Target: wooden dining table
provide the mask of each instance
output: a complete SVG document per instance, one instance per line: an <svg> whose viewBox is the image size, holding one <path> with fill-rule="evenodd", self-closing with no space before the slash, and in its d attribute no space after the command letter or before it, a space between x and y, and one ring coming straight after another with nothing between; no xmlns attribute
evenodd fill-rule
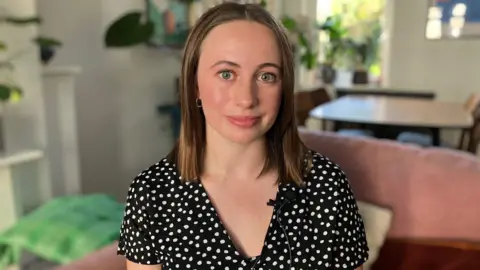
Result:
<svg viewBox="0 0 480 270"><path fill-rule="evenodd" d="M434 145L440 145L440 129L463 129L470 128L473 124L473 116L464 109L463 104L459 103L411 98L380 96L356 96L345 96L319 106L310 111L309 116L316 119L338 122L400 127L405 128L426 128L432 131Z"/></svg>

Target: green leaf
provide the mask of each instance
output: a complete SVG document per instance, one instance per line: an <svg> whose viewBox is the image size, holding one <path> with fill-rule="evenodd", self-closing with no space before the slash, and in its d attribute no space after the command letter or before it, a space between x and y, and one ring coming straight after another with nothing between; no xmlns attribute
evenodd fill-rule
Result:
<svg viewBox="0 0 480 270"><path fill-rule="evenodd" d="M292 18L288 16L284 16L281 20L282 23L285 28L290 31L296 31L297 27L297 25L296 21Z"/></svg>
<svg viewBox="0 0 480 270"><path fill-rule="evenodd" d="M18 17L8 16L2 19L8 23L19 25L35 24L39 24L42 22L41 18L36 16L28 17Z"/></svg>
<svg viewBox="0 0 480 270"><path fill-rule="evenodd" d="M10 89L12 90L10 96L9 100L13 102L17 102L18 101L22 98L23 94L23 90L21 88L17 86L14 86Z"/></svg>
<svg viewBox="0 0 480 270"><path fill-rule="evenodd" d="M142 23L142 13L137 11L125 14L113 22L108 28L106 32L104 42L107 47L127 47L136 45L147 42L152 36L154 32L154 26L152 22L148 22Z"/></svg>
<svg viewBox="0 0 480 270"><path fill-rule="evenodd" d="M309 44L310 46L309 42L303 33L299 33L298 36L298 40L300 45L307 48L308 51L309 48Z"/></svg>
<svg viewBox="0 0 480 270"><path fill-rule="evenodd" d="M0 101L10 101L8 100L17 101L23 94L23 92L21 88L17 86L13 85L5 84L0 84Z"/></svg>
<svg viewBox="0 0 480 270"><path fill-rule="evenodd" d="M260 3L260 7L261 5L264 9L265 8L267 7L267 3L266 0L261 0Z"/></svg>
<svg viewBox="0 0 480 270"><path fill-rule="evenodd" d="M37 44L42 47L55 47L62 46L62 42L56 39L49 37L40 36L36 38L35 37L34 42Z"/></svg>
<svg viewBox="0 0 480 270"><path fill-rule="evenodd" d="M2 50L6 50L7 48L7 46L5 42L1 41L0 42L0 52Z"/></svg>
<svg viewBox="0 0 480 270"><path fill-rule="evenodd" d="M10 97L12 91L10 86L5 84L0 84L0 100L3 101L8 101L8 100Z"/></svg>
<svg viewBox="0 0 480 270"><path fill-rule="evenodd" d="M303 64L307 70L311 70L315 68L317 63L317 53L312 52L311 50L307 50L301 57L300 60Z"/></svg>

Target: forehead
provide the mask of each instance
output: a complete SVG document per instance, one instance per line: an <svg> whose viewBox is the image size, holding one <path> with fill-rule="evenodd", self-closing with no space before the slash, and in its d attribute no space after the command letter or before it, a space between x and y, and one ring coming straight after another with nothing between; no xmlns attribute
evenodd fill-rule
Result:
<svg viewBox="0 0 480 270"><path fill-rule="evenodd" d="M280 64L280 53L275 35L271 29L264 25L256 22L244 20L239 20L222 24L212 29L201 44L200 62L214 62L222 60L232 61L241 65L243 64L247 66L269 62Z"/></svg>

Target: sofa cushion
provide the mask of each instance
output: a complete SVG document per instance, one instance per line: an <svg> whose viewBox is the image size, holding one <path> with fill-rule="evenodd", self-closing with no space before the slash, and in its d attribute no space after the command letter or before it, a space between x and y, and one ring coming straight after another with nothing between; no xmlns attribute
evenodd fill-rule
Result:
<svg viewBox="0 0 480 270"><path fill-rule="evenodd" d="M365 229L369 251L369 257L366 263L363 264L364 270L370 270L373 263L377 260L379 252L382 247L390 227L393 214L391 210L386 208L381 207L367 202L362 201L358 201L357 204L358 204L359 212L364 222Z"/></svg>
<svg viewBox="0 0 480 270"><path fill-rule="evenodd" d="M7 265L20 263L20 255L22 251L26 251L42 259L56 263L66 263L71 262L114 242L119 236L119 231L124 209L123 205L110 196L101 194L59 197L51 200L22 218L13 226L0 234L0 269Z"/></svg>

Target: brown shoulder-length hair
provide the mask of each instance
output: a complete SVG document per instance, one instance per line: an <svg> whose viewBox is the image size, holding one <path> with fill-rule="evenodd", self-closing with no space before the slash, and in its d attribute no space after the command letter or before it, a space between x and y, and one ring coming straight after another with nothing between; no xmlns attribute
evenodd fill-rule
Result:
<svg viewBox="0 0 480 270"><path fill-rule="evenodd" d="M191 31L187 39L183 57L180 84L181 128L178 141L168 158L177 165L182 181L198 181L203 171L203 167L206 143L205 118L202 109L196 105L197 92L198 88L196 79L201 46L204 39L213 28L224 23L236 20L247 20L256 22L268 27L275 35L281 56L282 97L278 115L272 127L266 134L267 157L262 173L273 170L277 171L280 183L294 183L302 186L304 173L310 163L309 153L299 137L294 111L294 59L292 47L284 29L264 8L257 4L240 4L228 2L216 6L210 9L200 17Z"/></svg>

